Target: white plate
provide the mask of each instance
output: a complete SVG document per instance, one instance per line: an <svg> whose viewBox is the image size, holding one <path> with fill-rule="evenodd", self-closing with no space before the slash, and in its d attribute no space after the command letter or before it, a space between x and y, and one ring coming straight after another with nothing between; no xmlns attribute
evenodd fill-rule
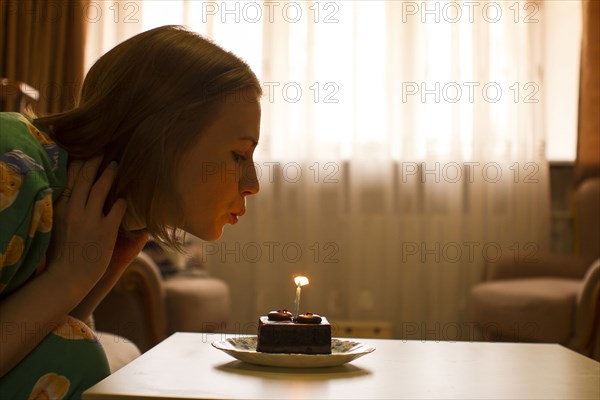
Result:
<svg viewBox="0 0 600 400"><path fill-rule="evenodd" d="M373 347L364 345L355 341L336 339L332 338L332 354L314 354L316 355L302 354L266 353L256 351L256 347L257 337L256 336L232 338L213 342L212 345L239 360L254 364L270 366L305 368L339 366L371 352L376 349Z"/></svg>

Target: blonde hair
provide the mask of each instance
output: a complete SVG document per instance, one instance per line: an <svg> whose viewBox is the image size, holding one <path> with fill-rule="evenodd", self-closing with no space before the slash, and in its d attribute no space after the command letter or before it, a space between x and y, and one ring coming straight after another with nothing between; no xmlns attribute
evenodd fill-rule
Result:
<svg viewBox="0 0 600 400"><path fill-rule="evenodd" d="M184 219L176 189L176 171L181 155L215 119L224 100L229 95L246 93L249 88L256 92L255 102L262 93L259 81L248 65L238 57L199 35L179 26L163 26L137 35L120 44L101 57L92 67L85 78L77 106L69 111L35 119L48 128L53 139L68 152L71 158L86 159L98 154L104 154L104 161L100 171L112 160L119 162L119 172L106 203L106 209L122 196L129 203L128 212L137 219L146 222L146 231L162 243L181 249L173 227Z"/></svg>

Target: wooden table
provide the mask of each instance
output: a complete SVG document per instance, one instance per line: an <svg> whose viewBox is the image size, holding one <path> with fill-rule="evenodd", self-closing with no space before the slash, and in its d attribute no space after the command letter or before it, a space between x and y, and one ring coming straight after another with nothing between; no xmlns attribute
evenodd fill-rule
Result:
<svg viewBox="0 0 600 400"><path fill-rule="evenodd" d="M262 399L308 398L315 399L351 399L356 398L401 399L600 399L600 364L559 345L545 344L409 341L374 339L356 339L365 344L376 347L375 351L345 365L330 368L292 369L251 365L237 360L211 346L213 341L225 338L222 334L176 333L131 363L88 390L83 395L83 400L112 399L214 399L229 398Z"/></svg>

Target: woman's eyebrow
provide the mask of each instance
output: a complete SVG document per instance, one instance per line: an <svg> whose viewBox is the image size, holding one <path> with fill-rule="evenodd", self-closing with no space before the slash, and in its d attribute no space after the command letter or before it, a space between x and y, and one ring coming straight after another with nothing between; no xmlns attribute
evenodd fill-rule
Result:
<svg viewBox="0 0 600 400"><path fill-rule="evenodd" d="M258 145L258 141L253 137L248 135L249 136L243 136L237 139L240 140L246 140L251 142L252 143L252 147L256 147Z"/></svg>

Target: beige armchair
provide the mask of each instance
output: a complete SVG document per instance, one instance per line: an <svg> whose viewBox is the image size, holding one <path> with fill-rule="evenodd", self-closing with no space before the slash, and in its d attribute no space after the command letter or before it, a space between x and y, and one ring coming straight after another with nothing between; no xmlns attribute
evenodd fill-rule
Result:
<svg viewBox="0 0 600 400"><path fill-rule="evenodd" d="M154 346L171 334L178 331L197 332L213 332L224 328L229 316L230 303L229 290L226 283L209 275L208 271L192 267L181 271L166 278L161 275L158 265L147 253L141 252L128 267L119 281L94 312L96 326L98 330L124 337L132 341L143 353Z"/></svg>
<svg viewBox="0 0 600 400"><path fill-rule="evenodd" d="M537 254L535 262L500 262L488 265L484 282L475 285L471 291L469 305L472 319L479 328L484 340L560 343L576 351L600 361L600 178L593 178L585 181L578 187L575 196L575 232L579 248L578 255L566 256L551 254Z"/></svg>

